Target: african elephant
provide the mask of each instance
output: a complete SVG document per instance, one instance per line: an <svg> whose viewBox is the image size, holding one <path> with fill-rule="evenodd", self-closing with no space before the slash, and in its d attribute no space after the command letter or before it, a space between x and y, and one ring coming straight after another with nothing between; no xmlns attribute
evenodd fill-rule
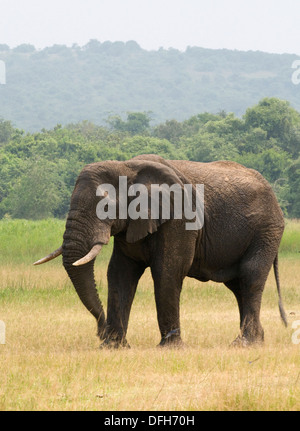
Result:
<svg viewBox="0 0 300 431"><path fill-rule="evenodd" d="M62 254L64 266L82 302L97 320L99 338L104 341L101 346L114 347L127 346L126 335L131 308L138 282L146 267L150 267L153 279L158 322L161 335L160 346L181 344L179 308L179 302L183 279L187 276L202 281L223 282L234 294L237 300L240 316L240 333L234 343L243 345L263 341L264 332L260 322L261 297L269 271L274 266L279 302L280 315L286 325L286 318L281 299L278 272L278 250L284 227L283 216L270 185L259 173L234 162L224 161L205 163L176 160L167 160L155 155L141 155L126 161L105 161L87 165L79 175L72 195L62 247L34 264L40 264ZM109 184L118 190L120 177L128 179L128 187L138 184L144 185L148 191L153 184L181 185L192 184L193 194L197 184L204 184L204 225L198 229L186 229L187 219L184 214L179 218L170 210L170 218L163 218L161 201L158 217L137 218L121 216L120 198L113 197L117 216L113 218L100 219L97 214L97 207L107 194L99 196L98 185ZM95 259L102 246L108 243L111 236L114 236L113 252L108 267L108 291L107 320L95 286L93 266ZM169 202L172 209L174 205L174 198ZM128 195L128 206L133 198Z"/></svg>

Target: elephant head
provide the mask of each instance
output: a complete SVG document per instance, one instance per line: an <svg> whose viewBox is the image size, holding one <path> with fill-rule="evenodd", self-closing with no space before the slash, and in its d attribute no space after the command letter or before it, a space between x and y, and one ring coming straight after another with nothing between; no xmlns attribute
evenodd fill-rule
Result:
<svg viewBox="0 0 300 431"><path fill-rule="evenodd" d="M108 244L110 237L122 233L126 234L126 242L131 243L136 242L157 231L160 225L167 221L163 216L160 201L159 206L159 215L155 218L151 217L149 207L148 218L130 218L126 210L133 201L130 191L135 190L135 184L144 185L148 191L152 184L165 184L169 185L178 184L182 187L185 180L181 173L172 168L160 157L150 156L137 157L127 162L109 161L90 164L83 169L76 182L72 196L64 234L62 246L54 252L34 263L37 265L48 261L62 254L64 266L81 300L85 306L94 316L98 323L98 334L101 339L105 338L106 321L104 311L96 289L94 277L94 262L96 257L100 252L103 245ZM99 219L99 203L108 196L102 191L108 183L117 191L111 203L114 207L116 217ZM126 179L126 192L127 208L121 208L119 185L121 177ZM170 199L170 219L174 214L173 199Z"/></svg>

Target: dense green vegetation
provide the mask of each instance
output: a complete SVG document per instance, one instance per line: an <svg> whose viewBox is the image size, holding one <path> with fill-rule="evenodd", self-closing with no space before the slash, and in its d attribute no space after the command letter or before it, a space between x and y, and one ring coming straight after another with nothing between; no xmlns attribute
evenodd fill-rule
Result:
<svg viewBox="0 0 300 431"><path fill-rule="evenodd" d="M128 111L152 111L155 125L172 118L182 121L201 112L217 112L223 109L240 117L245 112L246 108L255 104L264 97L276 97L289 101L295 109L300 110L299 86L294 85L292 81L292 64L299 57L288 54L283 55L249 51L215 50L198 47L189 47L183 52L174 49L151 51L143 50L134 40L127 43L91 40L87 45L81 47L75 44L71 47L56 45L40 50L31 45L23 44L13 49L4 44L0 44L0 60L6 64L6 85L0 85L0 118L10 119L15 126L30 131L37 131L44 127L51 129L59 122L63 125L88 120L98 125L103 125L105 120L110 113L121 115Z"/></svg>
<svg viewBox="0 0 300 431"><path fill-rule="evenodd" d="M172 119L151 127L151 114L147 112L128 112L126 119L116 115L108 117L105 128L86 121L65 126L58 125L52 129L39 132L27 133L12 126L10 121L0 120L0 218L11 218L39 219L53 216L63 218L67 212L71 193L77 176L84 165L96 161L111 159L125 160L142 153L154 153L170 159L186 159L205 162L217 160L234 160L261 172L273 186L285 215L289 217L300 218L300 114L288 102L273 98L264 98L256 105L247 109L243 117L239 118L232 113L222 111L217 114L201 113L181 122Z"/></svg>

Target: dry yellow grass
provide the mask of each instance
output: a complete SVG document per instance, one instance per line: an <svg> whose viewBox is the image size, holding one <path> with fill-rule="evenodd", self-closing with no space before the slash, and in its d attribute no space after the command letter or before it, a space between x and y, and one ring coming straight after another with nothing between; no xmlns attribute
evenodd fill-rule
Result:
<svg viewBox="0 0 300 431"><path fill-rule="evenodd" d="M128 336L131 349L107 351L98 349L99 342L96 336L96 326L92 317L80 302L62 267L55 262L38 268L25 265L2 265L0 276L0 317L6 324L6 345L0 345L0 410L103 410L107 411L136 410L154 411L159 410L300 410L300 344L293 344L291 323L295 320L300 320L300 260L295 257L280 258L280 272L283 297L290 325L286 330L280 322L274 277L271 272L264 293L261 318L265 331L265 346L234 350L228 346L238 333L238 312L234 297L222 284L202 283L186 278L181 299L181 317L183 338L187 346L181 349L161 349L156 347L160 339L158 329L151 276L147 270L140 282L131 313ZM96 277L102 301L106 304L106 267L99 264L96 269Z"/></svg>

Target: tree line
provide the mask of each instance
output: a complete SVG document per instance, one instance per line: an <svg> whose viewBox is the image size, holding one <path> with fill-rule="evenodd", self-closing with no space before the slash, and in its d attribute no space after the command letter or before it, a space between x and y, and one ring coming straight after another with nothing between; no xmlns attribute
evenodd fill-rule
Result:
<svg viewBox="0 0 300 431"><path fill-rule="evenodd" d="M48 217L64 218L67 213L71 194L77 177L84 165L100 160L126 160L139 154L154 153L168 159L185 159L194 161L209 162L217 160L233 160L262 173L271 184L276 194L282 209L287 217L300 218L300 113L286 101L275 98L264 98L258 104L247 109L241 119L232 113L221 111L216 114L206 112L195 115L184 121L170 119L152 127L152 112L129 112L123 118L118 115L111 115L106 120L105 126L98 126L88 120L63 126L58 124L52 129L30 133L14 127L10 121L0 119L0 218L11 218L40 219Z"/></svg>
<svg viewBox="0 0 300 431"><path fill-rule="evenodd" d="M117 42L91 40L85 45L81 47L75 44L70 47L63 45L54 45L40 50L29 44L23 44L11 49L6 44L0 44L0 60L4 62L6 67L6 85L0 85L0 117L12 120L15 125L28 131L38 131L43 127L52 128L59 122L63 125L79 122L87 118L96 125L105 125L104 121L111 112L123 115L124 112L152 110L153 114L153 121L158 124L171 118L182 121L202 111L217 112L224 109L241 117L246 109L259 101L262 97L270 96L289 101L296 109L300 110L299 86L292 83L292 63L300 57L290 54L273 54L255 51L246 52L222 49L215 50L198 47L188 47L184 52L174 49L144 50L135 41Z"/></svg>

